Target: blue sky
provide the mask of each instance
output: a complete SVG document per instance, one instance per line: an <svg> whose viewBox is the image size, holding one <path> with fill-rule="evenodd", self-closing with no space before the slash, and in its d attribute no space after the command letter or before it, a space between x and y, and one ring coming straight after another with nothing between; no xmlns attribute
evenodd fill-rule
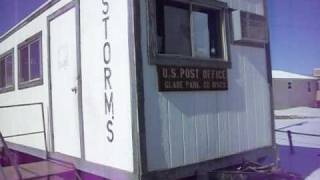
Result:
<svg viewBox="0 0 320 180"><path fill-rule="evenodd" d="M44 3L44 2L48 0L0 0L0 35L1 35L7 31L8 29L12 27L18 22L28 15L34 10Z"/></svg>
<svg viewBox="0 0 320 180"><path fill-rule="evenodd" d="M273 69L277 69L304 74L312 74L313 68L320 67L320 0L268 0L269 4L269 18L271 45L271 52Z"/></svg>
<svg viewBox="0 0 320 180"><path fill-rule="evenodd" d="M271 47L271 52L273 68L303 74L311 74L314 67L320 67L320 0L268 0ZM0 0L0 35L7 31L9 29L35 9L48 0Z"/></svg>

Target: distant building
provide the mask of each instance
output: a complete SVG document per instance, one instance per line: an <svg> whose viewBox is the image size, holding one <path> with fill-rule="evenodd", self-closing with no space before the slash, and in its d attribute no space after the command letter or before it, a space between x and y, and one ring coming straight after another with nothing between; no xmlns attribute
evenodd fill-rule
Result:
<svg viewBox="0 0 320 180"><path fill-rule="evenodd" d="M317 82L318 86L318 89L316 95L316 103L317 107L320 107L320 68L315 68L313 71L313 76L317 78L318 78L318 84Z"/></svg>
<svg viewBox="0 0 320 180"><path fill-rule="evenodd" d="M318 87L318 78L312 76L308 76L277 70L272 70L273 82L273 86L274 108L277 109L282 109L301 106L315 107L317 103L316 104L316 99Z"/></svg>

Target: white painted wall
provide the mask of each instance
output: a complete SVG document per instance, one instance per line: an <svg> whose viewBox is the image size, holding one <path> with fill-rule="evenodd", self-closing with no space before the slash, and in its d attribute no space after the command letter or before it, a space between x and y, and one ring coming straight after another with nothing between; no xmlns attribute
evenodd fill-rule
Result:
<svg viewBox="0 0 320 180"><path fill-rule="evenodd" d="M266 53L264 48L259 48L231 45L231 54L232 68L228 70L229 87L229 91L181 92L158 92L156 65L149 65L147 51L148 27L146 9L146 0L141 0L142 14L141 20L143 64L145 100L145 108L147 147L148 171L172 168L195 163L272 145L271 124L271 115L269 85L267 81L267 76ZM229 0L227 4L236 9L240 9L260 14L263 14L263 0L251 0L233 1Z"/></svg>
<svg viewBox="0 0 320 180"><path fill-rule="evenodd" d="M133 173L133 159L131 109L131 88L129 64L129 54L128 35L129 31L128 22L128 8L127 1L101 1L81 0L81 39L81 43L83 98L84 131L85 151L86 160L92 162L128 171ZM42 49L43 73L44 85L21 90L16 89L11 92L0 94L0 106L37 102L44 102L45 112L46 132L50 134L49 122L48 118L49 110L48 75L48 70L47 17L58 9L67 4L71 0L61 0L61 1L43 13L38 17L20 29L2 42L0 44L0 55L13 47L15 48L15 86L18 87L17 80L18 74L17 67L17 45L37 32L42 31ZM30 114L30 112L37 111L34 107L29 107L20 111L11 109L5 112L0 111L0 130L4 130L4 135L11 135L11 133L23 133L30 130L39 129L39 118L41 114ZM109 2L110 7L109 10L108 30L107 40L111 46L111 60L108 66L112 71L111 84L112 82L112 92L108 88L107 93L113 92L113 106L114 114L105 114L105 81L103 51L105 41L105 25L102 20L103 16L102 12L107 7L101 2ZM44 149L44 145L40 143L41 138L34 136L15 139L9 141L37 148ZM108 138L111 134L107 129L107 124L108 120L112 120L110 127L113 133L114 137L113 141L109 143ZM79 152L70 152L69 149L67 154L79 156ZM59 152L64 151L60 145ZM74 142L80 142L75 137ZM65 29L69 24L66 21ZM61 24L61 29L64 28Z"/></svg>
<svg viewBox="0 0 320 180"><path fill-rule="evenodd" d="M79 108L78 92L79 94L78 79L79 79L77 67L78 62L77 57L77 44L76 37L77 39L76 30L76 8L69 9L70 10L50 21L50 57L51 78L52 110L52 120L54 140L54 151L76 157L80 158L81 156L80 143Z"/></svg>
<svg viewBox="0 0 320 180"><path fill-rule="evenodd" d="M81 0L81 46L82 66L83 100L84 126L86 153L86 159L93 162L114 167L133 172L133 148L132 144L131 99L131 88L129 63L128 26L128 6L126 0L121 1L107 0L103 1ZM105 113L105 91L110 102L111 93L113 93L113 109L110 113ZM111 59L109 64L105 64L103 51L105 42L110 43L110 55L106 50L106 57ZM110 85L107 81L107 90L105 90L105 68L111 69ZM113 133L113 142L109 142L107 138L112 138L112 135L107 126L108 122L112 122L110 128ZM109 17L106 25L103 21L104 17ZM101 2L109 2L109 8L104 4ZM108 11L107 15L103 15L103 11ZM107 75L108 77L110 72L108 70Z"/></svg>
<svg viewBox="0 0 320 180"><path fill-rule="evenodd" d="M15 68L14 72L15 82L15 90L5 93L0 94L0 106L12 105L29 103L40 102L44 102L45 121L46 132L49 133L48 112L49 105L48 104L48 83L47 42L47 16L69 2L71 0L62 0L32 21L0 43L0 55L14 47L14 64ZM25 89L18 90L18 44L42 30L42 51L43 73L43 85ZM4 136L9 135L12 133L28 133L32 130L44 130L40 125L41 114L38 106L30 106L19 109L8 109L0 110L0 130L4 132ZM42 135L33 135L11 139L9 141L36 148L44 149L44 144Z"/></svg>
<svg viewBox="0 0 320 180"><path fill-rule="evenodd" d="M274 78L273 81L273 93L274 105L275 109L284 109L294 107L302 106L315 107L316 103L317 81L318 80L312 79L280 79ZM312 83L311 84L311 92L308 91L308 82ZM288 82L292 82L291 83L292 88L288 90Z"/></svg>
<svg viewBox="0 0 320 180"><path fill-rule="evenodd" d="M131 126L131 99L130 95L131 91L130 84L128 32L127 1L114 1L110 2L110 19L108 22L108 40L112 46L111 55L112 59L109 66L112 70L112 87L114 95L114 115L112 130L114 134L114 141L110 144L107 139L109 133L106 128L108 118L105 114L104 87L104 70L103 47L105 35L101 12L105 8L100 1L81 0L81 34L83 93L83 102L86 160L100 164L130 171L133 171L132 133ZM48 62L47 17L55 11L70 1L62 0L25 26L3 41L0 45L0 55L13 47L15 48L15 84L18 88L17 81L18 72L17 69L17 45L37 32L42 31L42 49L43 73L44 85L21 90L0 94L0 106L37 102L44 102L47 133L49 133L48 112L49 105L48 84ZM4 133L4 135L11 135L15 133L25 133L36 130L38 131L42 129L39 120L41 116L37 107L27 107L22 110L13 109L0 111L0 128ZM30 137L16 138L10 141L36 148L44 149L43 139L31 135ZM61 150L58 152L69 154L77 154L80 152L64 152ZM74 138L75 142L80 140ZM61 96L59 100L64 100ZM57 100L58 97L53 97ZM30 113L34 111L38 112Z"/></svg>
<svg viewBox="0 0 320 180"><path fill-rule="evenodd" d="M11 136L28 133L38 132L43 131L43 127L42 112L40 105L32 105L34 106L23 107L19 107L0 109L0 132L5 136ZM36 134L32 135L6 139L12 142L20 144L45 150L44 138L44 134Z"/></svg>
<svg viewBox="0 0 320 180"><path fill-rule="evenodd" d="M144 74L147 141L148 165L149 170L161 169L180 166L227 155L269 145L271 141L270 126L269 92L266 78L265 49L231 46L231 50L233 67L229 71L230 90L221 92L176 92L158 93L157 88L156 68L148 63L146 46L147 32L145 5L142 9L142 31ZM127 1L101 1L81 0L81 46L83 93L84 130L86 154L86 160L101 164L133 172L133 167L131 107L131 88L129 64L128 31L128 8ZM49 134L48 119L48 68L47 41L47 16L69 2L69 0L62 0L9 37L4 41L0 43L0 54L14 47L15 51L15 77L18 76L17 65L17 45L24 40L42 30L43 68L44 85L36 87L0 94L0 106L36 102L44 102L45 106L46 129ZM1 127L23 133L31 128L40 128L39 117L29 113L37 110L31 108L19 111L20 116L16 115L17 111L6 112L1 115ZM230 7L263 14L262 0L228 0ZM109 93L113 92L114 114L105 113L104 92ZM26 139L22 138L14 141L37 148L44 148L38 145L41 138L31 136ZM105 80L104 67L110 67L112 71L112 91L109 89L105 90ZM111 62L106 65L103 59L103 46L106 41L111 44ZM105 34L102 11L107 7L101 2L109 2L109 18L107 26L107 39ZM113 142L107 142L110 134L106 127L108 120L112 120L112 130L114 137ZM14 84L18 87L16 78ZM141 0L143 5L145 1Z"/></svg>

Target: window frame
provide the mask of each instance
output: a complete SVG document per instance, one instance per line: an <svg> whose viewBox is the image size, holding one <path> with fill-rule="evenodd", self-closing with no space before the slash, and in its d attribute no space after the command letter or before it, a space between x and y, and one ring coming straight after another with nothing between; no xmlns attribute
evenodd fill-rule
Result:
<svg viewBox="0 0 320 180"><path fill-rule="evenodd" d="M0 55L0 61L2 61L2 58L6 58L6 57L11 55L12 57L12 82L13 80L12 85L8 86L7 86L0 88L0 94L12 91L16 90L15 89L15 63L13 62L15 62L14 58L15 60L14 52L14 48L11 49L5 52Z"/></svg>
<svg viewBox="0 0 320 180"><path fill-rule="evenodd" d="M312 91L312 84L309 80L307 83L307 92L311 93Z"/></svg>
<svg viewBox="0 0 320 180"><path fill-rule="evenodd" d="M292 88L292 84L293 84L290 80L287 84L287 86L288 84L287 89L291 90Z"/></svg>
<svg viewBox="0 0 320 180"><path fill-rule="evenodd" d="M191 56L187 56L175 54L166 54L158 53L157 26L156 0L150 0L148 6L149 10L148 23L149 28L148 35L148 45L149 59L149 63L153 65L166 65L189 66L205 67L222 68L231 68L231 55L230 51L231 37L231 21L230 10L227 3L214 0L171 0L173 1L186 4L190 6L196 6L215 10L219 10L220 14L221 26L223 58L217 58L209 57L211 58L197 57L193 56L193 53ZM193 41L191 37L191 54L194 50ZM190 29L192 26L192 20L190 20ZM192 37L192 31L189 36Z"/></svg>
<svg viewBox="0 0 320 180"><path fill-rule="evenodd" d="M37 86L43 85L43 63L42 58L43 60L43 54L42 49L43 51L42 44L42 33L41 31L37 33L28 38L19 44L18 47L17 54L18 52L18 89L24 89ZM37 41L39 41L39 55L40 55L39 59L39 63L40 77L26 81L22 81L21 65L21 61L20 50L25 47L28 46L28 62L29 67L28 68L29 72L30 72L30 45ZM29 73L29 77L30 76L32 75Z"/></svg>

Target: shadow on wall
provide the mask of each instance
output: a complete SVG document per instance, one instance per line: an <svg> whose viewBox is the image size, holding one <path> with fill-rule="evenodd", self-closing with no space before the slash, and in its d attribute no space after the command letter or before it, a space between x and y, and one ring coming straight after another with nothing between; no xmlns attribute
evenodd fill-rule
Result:
<svg viewBox="0 0 320 180"><path fill-rule="evenodd" d="M208 91L176 92L158 92L156 70L148 68L145 73L150 75L145 77L145 82L152 82L152 86L148 85L148 91L145 92L145 98L148 105L145 107L146 115L146 129L148 149L148 157L157 157L156 160L148 160L148 167L156 167L160 169L170 167L174 167L181 164L190 164L202 160L212 159L218 156L234 153L236 146L240 146L239 151L248 149L249 145L239 144L238 140L243 128L243 132L249 125L243 125L241 131L238 127L238 122L239 118L249 124L250 122L246 119L258 119L258 112L268 110L265 105L270 99L260 94L268 94L267 83L267 72L264 49L253 48L249 47L232 46L232 68L228 70L228 75L229 87L228 91ZM232 128L238 131L226 132L223 138L224 143L221 143L221 147L219 150L219 138L212 138L210 143L204 143L208 135L211 137L219 137L219 133L218 129L222 127L226 130ZM219 125L219 119L224 119L223 123ZM199 131L199 129L210 129L206 131Z"/></svg>
<svg viewBox="0 0 320 180"><path fill-rule="evenodd" d="M266 78L267 79L266 75L267 71L264 60L264 56L260 57L264 50L262 50L258 53L254 51L262 49L260 48L244 47L232 46L232 52L233 52L231 60L232 62L232 68L228 70L228 91L204 91L180 92L178 93L174 92L164 93L163 96L178 109L185 114L189 116L195 115L194 112L190 111L195 106L197 101L204 102L213 99L215 100L216 105L218 108L216 113L229 112L244 112L247 110L246 107L246 91L251 90L255 84L254 83L259 83L261 79L258 80L257 77L252 77L253 73L258 75L260 79L261 78ZM212 108L197 108L197 114L205 114L212 113ZM188 100L183 100L187 97Z"/></svg>
<svg viewBox="0 0 320 180"><path fill-rule="evenodd" d="M245 70L241 63L245 58L233 62L233 67L228 70L229 87L229 91L203 91L181 92L158 92L156 81L153 86L147 88L149 88L145 95L149 105L146 109L148 119L146 122L148 138L152 135L153 139L147 140L149 148L148 156L158 157L156 161L149 161L149 167L156 167L160 168L174 167L180 164L189 164L194 163L200 160L207 160L209 155L212 158L218 154L219 149L218 145L214 147L207 144L196 146L195 142L206 142L201 139L207 139L205 132L197 132L196 129L205 129L209 125L213 130L207 133L215 133L214 137L217 137L219 133L214 130L218 128L218 114L223 114L227 117L226 113L232 112L235 117L231 119L237 121L236 114L246 112L246 102L244 88L246 75L244 74ZM153 81L158 77L153 70L153 80L150 76L146 77L146 81ZM218 139L212 140L212 144L218 144Z"/></svg>

